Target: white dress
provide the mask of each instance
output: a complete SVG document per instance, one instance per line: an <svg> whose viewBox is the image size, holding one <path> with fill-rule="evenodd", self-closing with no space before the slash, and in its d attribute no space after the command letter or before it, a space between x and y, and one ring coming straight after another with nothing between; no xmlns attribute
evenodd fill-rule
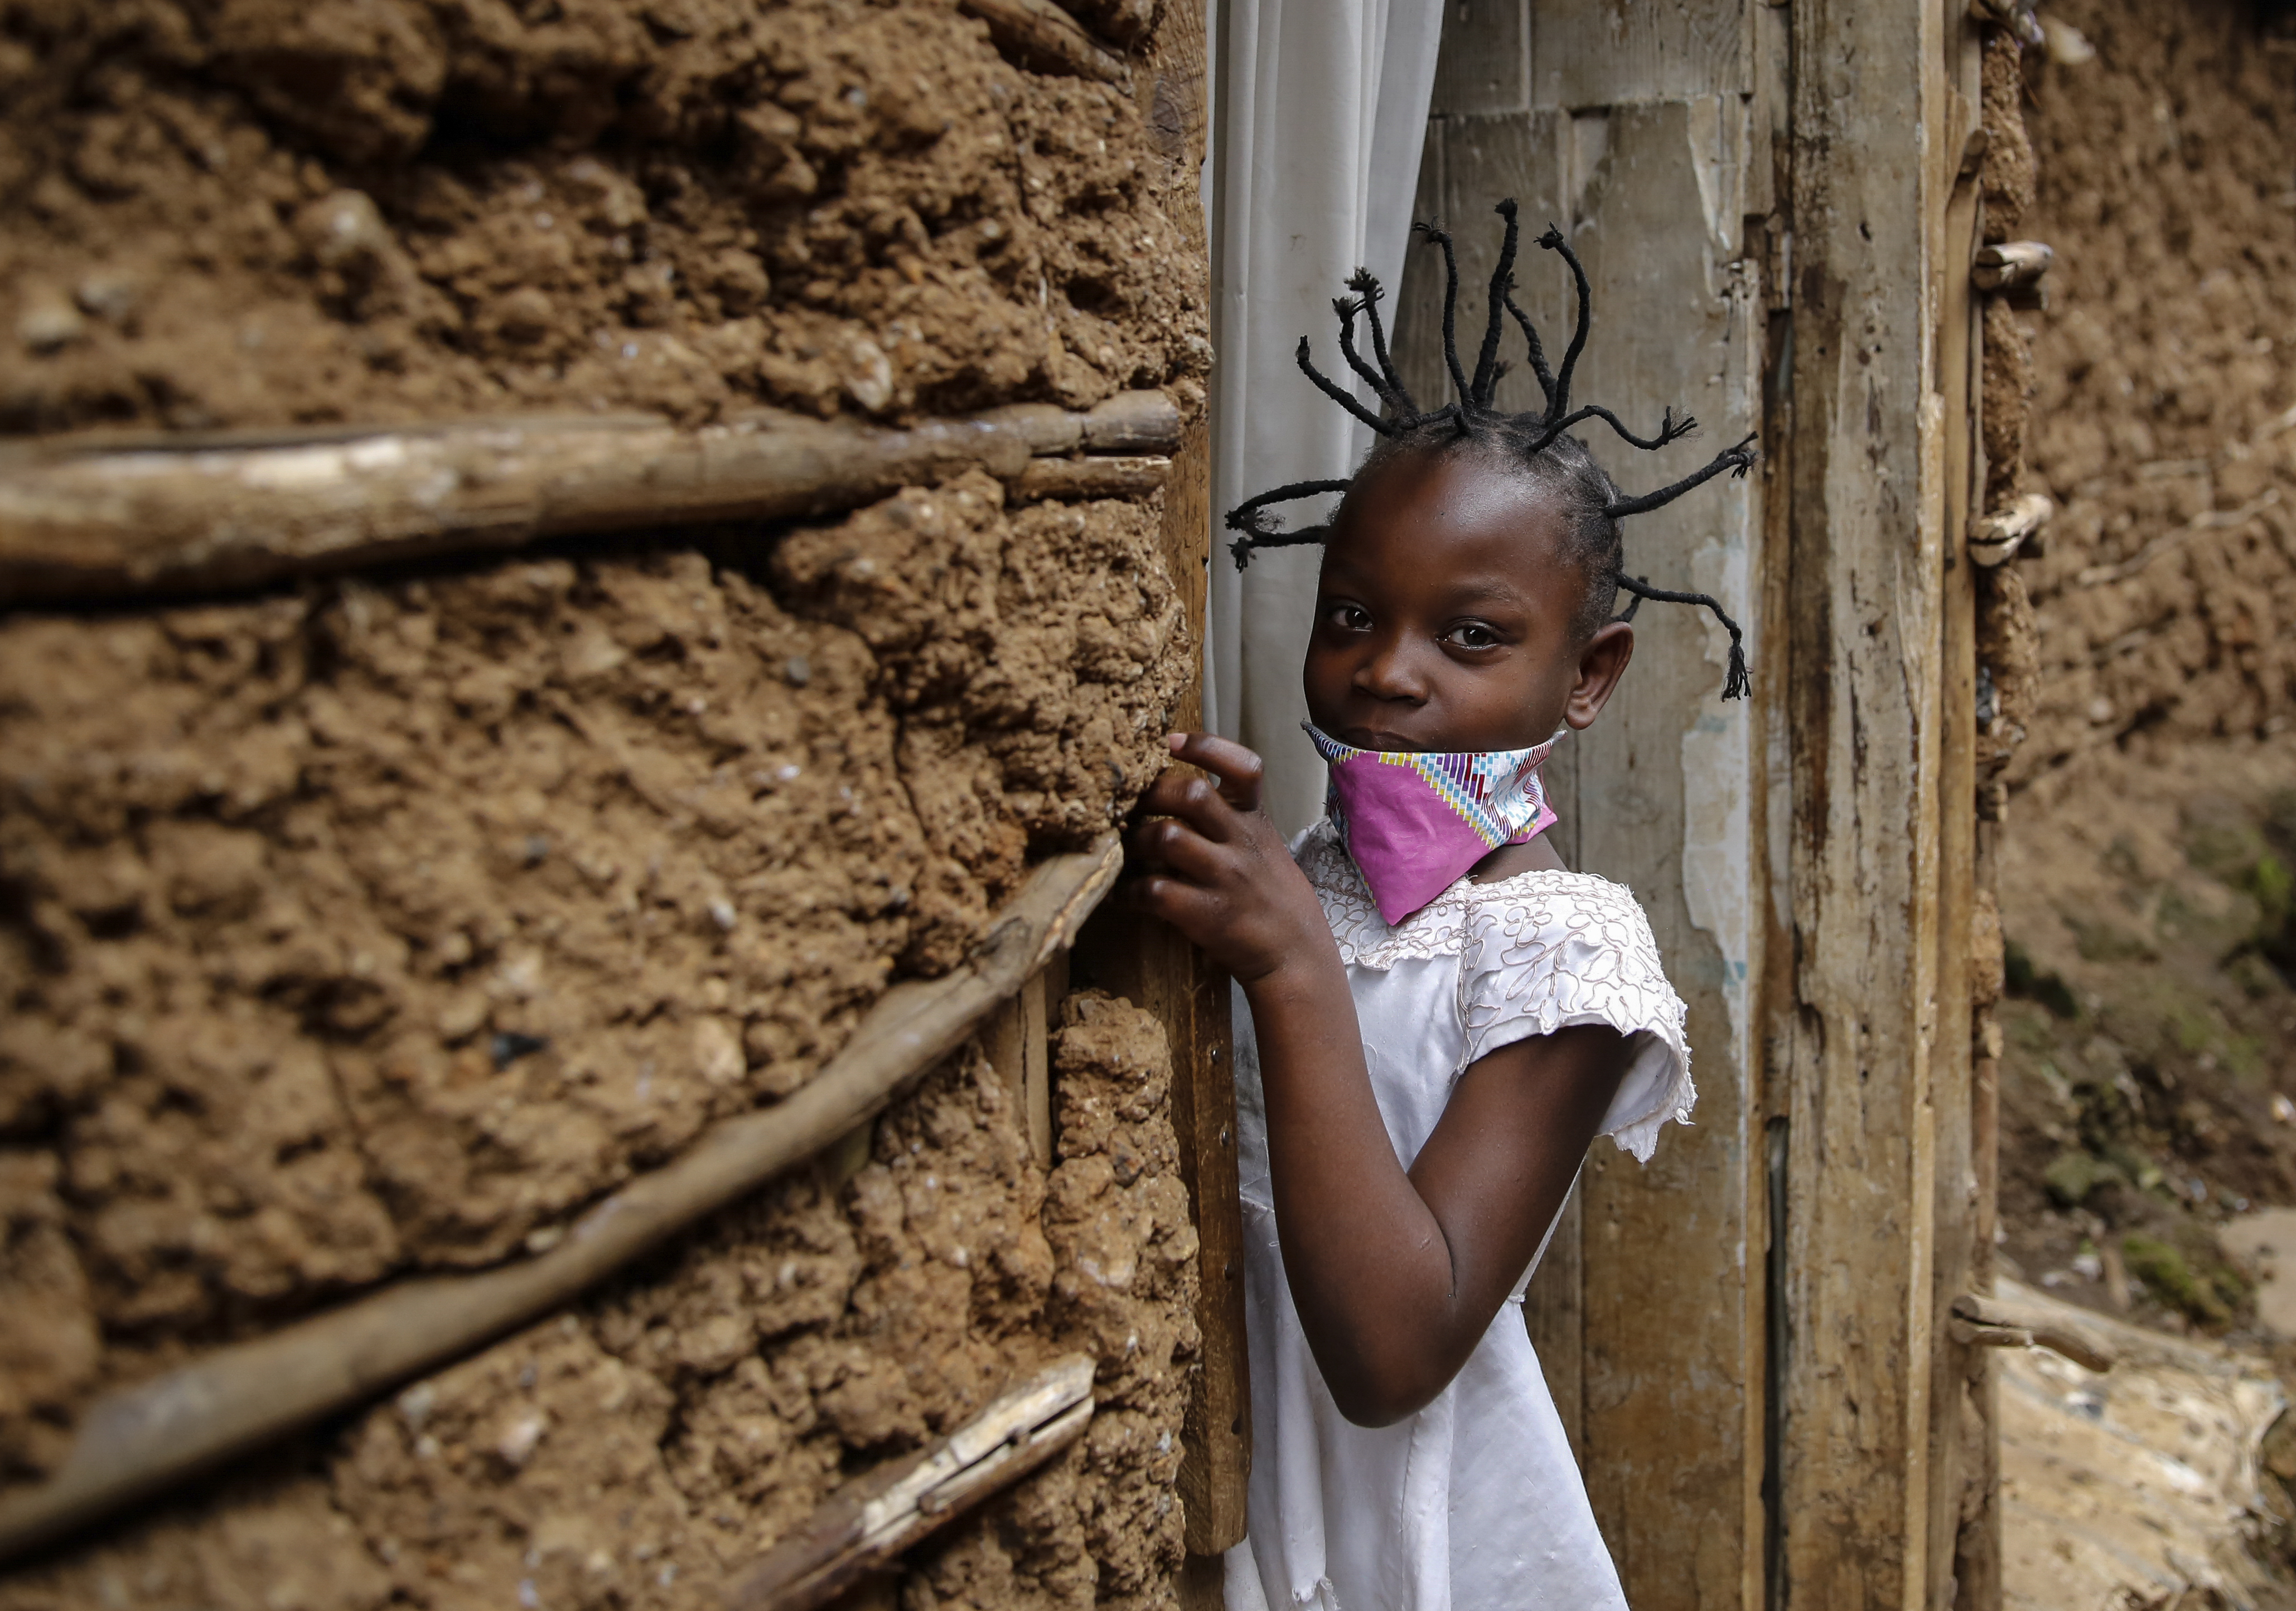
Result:
<svg viewBox="0 0 2296 1611"><path fill-rule="evenodd" d="M1239 1001L1236 1067L1253 1442L1246 1541L1227 1556L1225 1583L1227 1611L1583 1611L1626 1605L1523 1321L1520 1303L1536 1257L1453 1382L1428 1406L1397 1425L1366 1429L1340 1414L1316 1364L1288 1290L1275 1229L1256 1045ZM1390 930L1327 821L1300 836L1293 854L1318 892L1347 969L1375 1099L1399 1159L1408 1166L1436 1126L1457 1078L1474 1060L1511 1042L1580 1024L1607 1024L1630 1037L1634 1059L1601 1130L1645 1162L1667 1118L1686 1119L1693 1099L1681 1002L1666 979L1647 920L1628 889L1593 875L1539 870L1483 886L1463 879Z"/></svg>

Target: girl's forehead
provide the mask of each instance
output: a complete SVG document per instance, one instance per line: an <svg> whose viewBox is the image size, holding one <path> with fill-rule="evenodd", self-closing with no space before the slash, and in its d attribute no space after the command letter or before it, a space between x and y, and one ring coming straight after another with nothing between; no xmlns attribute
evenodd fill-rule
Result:
<svg viewBox="0 0 2296 1611"><path fill-rule="evenodd" d="M1427 562L1486 558L1515 566L1561 560L1567 511L1555 491L1526 469L1505 465L1484 452L1461 451L1443 454L1400 454L1367 467L1348 496L1332 529L1327 552L1349 550L1365 560L1394 550L1414 551Z"/></svg>

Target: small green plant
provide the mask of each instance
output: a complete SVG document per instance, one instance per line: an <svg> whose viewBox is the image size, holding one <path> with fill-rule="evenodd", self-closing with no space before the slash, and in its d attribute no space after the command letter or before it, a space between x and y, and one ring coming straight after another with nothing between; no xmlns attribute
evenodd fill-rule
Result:
<svg viewBox="0 0 2296 1611"><path fill-rule="evenodd" d="M2190 1252L2156 1236L2134 1231L2123 1239L2122 1251L2127 1269L2160 1304L2183 1313L2201 1326L2217 1330L2229 1325L2252 1289L2247 1279L2217 1255Z"/></svg>
<svg viewBox="0 0 2296 1611"><path fill-rule="evenodd" d="M2268 852L2260 856L2251 870L2246 881L2250 892L2256 896L2261 909L2263 923L2268 928L2285 928L2292 913L2292 904L2296 904L2296 878L2292 878L2287 864L2277 855Z"/></svg>
<svg viewBox="0 0 2296 1611"><path fill-rule="evenodd" d="M2084 1150L2066 1150L2050 1164L2044 1175L2044 1186L2050 1198L2062 1209L2079 1208L2101 1185L2125 1178L2120 1169L2113 1164Z"/></svg>

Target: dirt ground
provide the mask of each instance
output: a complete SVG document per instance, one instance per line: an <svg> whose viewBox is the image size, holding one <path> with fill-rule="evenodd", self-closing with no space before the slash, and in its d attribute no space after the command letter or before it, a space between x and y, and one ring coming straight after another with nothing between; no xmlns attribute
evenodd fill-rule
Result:
<svg viewBox="0 0 2296 1611"><path fill-rule="evenodd" d="M2061 503L2044 558L2019 562L2038 623L2038 690L2014 761L2000 887L2012 999L2005 1003L2002 1219L2013 1263L2074 1301L2219 1332L2250 1324L2250 1273L2220 1253L2213 1228L2248 1204L2296 1202L2296 945L2288 879L2296 862L2296 56L2262 49L2248 7L2230 4L2122 5L2068 0L2048 14L2079 37L2028 78L2027 116L2038 160L2038 200L2023 232L2056 248L2049 312L2019 316L2032 333L2036 405L2030 481Z"/></svg>

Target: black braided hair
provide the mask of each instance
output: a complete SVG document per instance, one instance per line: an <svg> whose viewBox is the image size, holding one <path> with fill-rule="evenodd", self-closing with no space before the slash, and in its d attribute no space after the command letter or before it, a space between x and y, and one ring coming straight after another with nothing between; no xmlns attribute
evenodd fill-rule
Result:
<svg viewBox="0 0 2296 1611"><path fill-rule="evenodd" d="M1535 326L1513 297L1520 234L1516 203L1508 199L1495 209L1505 223L1501 254L1490 281L1486 326L1471 379L1462 364L1456 334L1458 272L1451 234L1434 223L1414 226L1443 253L1447 271L1441 339L1456 402L1420 411L1391 360L1377 307L1383 292L1376 278L1361 269L1347 282L1355 297L1334 301L1342 356L1379 398L1382 412L1375 414L1313 365L1309 339L1300 341L1296 361L1310 380L1379 437L1357 474L1406 452L1439 452L1470 444L1546 487L1561 503L1574 560L1589 583L1573 626L1584 637L1610 619L1629 620L1643 600L1697 605L1710 610L1731 637L1723 698L1743 698L1750 688L1741 629L1710 594L1661 590L1625 573L1620 520L1665 505L1725 471L1742 478L1757 459L1751 435L1676 484L1633 497L1621 493L1570 428L1599 421L1631 447L1652 452L1695 431L1696 421L1665 411L1654 436L1638 437L1611 411L1598 405L1570 406L1570 387L1591 328L1590 285L1583 266L1562 234L1550 225L1536 244L1560 254L1572 274L1578 307L1574 331L1559 367L1551 367ZM1351 479L1302 481L1259 494L1227 514L1226 525L1240 535L1230 549L1240 571L1259 550L1323 543L1330 527L1320 525L1286 533L1268 507L1300 498L1349 491ZM1511 414L1496 410L1494 397L1505 367L1498 356L1505 316L1521 326L1545 406L1538 412ZM1373 360L1366 363L1354 344L1357 315L1367 317ZM1621 590L1632 596L1625 613L1612 616Z"/></svg>

